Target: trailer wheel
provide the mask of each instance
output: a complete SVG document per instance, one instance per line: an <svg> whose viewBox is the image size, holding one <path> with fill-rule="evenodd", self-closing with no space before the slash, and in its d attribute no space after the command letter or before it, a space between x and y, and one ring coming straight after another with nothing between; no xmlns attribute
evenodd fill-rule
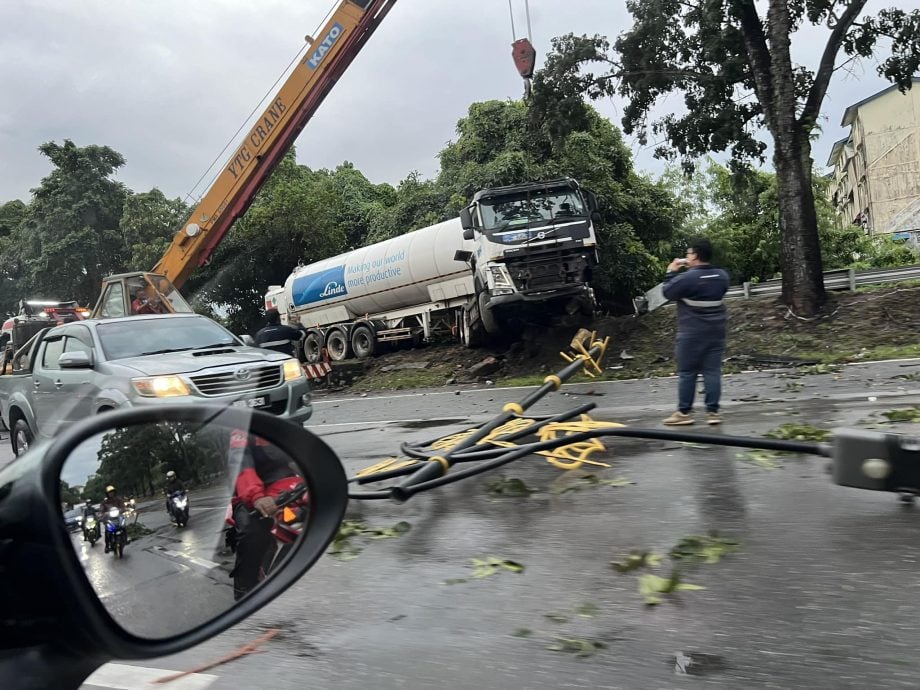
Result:
<svg viewBox="0 0 920 690"><path fill-rule="evenodd" d="M306 333L303 342L303 349L304 357L307 363L316 363L320 362L322 358L323 338L322 333L316 329L309 329Z"/></svg>
<svg viewBox="0 0 920 690"><path fill-rule="evenodd" d="M371 357L375 354L377 342L375 334L373 330L370 326L361 324L354 328L351 337L351 346L355 356L359 359L363 359Z"/></svg>
<svg viewBox="0 0 920 690"><path fill-rule="evenodd" d="M342 361L348 358L351 354L351 348L347 337L344 331L340 329L333 329L327 334L326 341L326 347L330 357L334 361Z"/></svg>

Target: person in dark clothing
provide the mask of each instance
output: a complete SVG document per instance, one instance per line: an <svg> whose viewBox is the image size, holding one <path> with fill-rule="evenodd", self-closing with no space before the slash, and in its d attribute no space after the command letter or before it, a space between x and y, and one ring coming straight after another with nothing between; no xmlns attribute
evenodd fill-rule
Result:
<svg viewBox="0 0 920 690"><path fill-rule="evenodd" d="M280 322L280 315L277 309L267 309L266 314L267 325L256 333L255 340L256 346L280 352L294 357L296 345L304 338L305 332L300 329L285 325Z"/></svg>
<svg viewBox="0 0 920 690"><path fill-rule="evenodd" d="M183 483L179 480L175 471L169 470L166 474L166 482L164 486L164 491L166 498L166 512L171 514L171 507L170 500L173 494L177 492L184 492L186 491Z"/></svg>
<svg viewBox="0 0 920 690"><path fill-rule="evenodd" d="M273 545L271 531L273 522L272 518L278 510L274 499L281 493L290 489L292 485L304 481L293 468L289 457L270 442L241 430L233 430L230 441L229 462L231 476L236 476L232 508L237 538L235 547L236 553L235 567L231 573L234 579L234 599L239 600L259 583L260 571L268 549Z"/></svg>
<svg viewBox="0 0 920 690"><path fill-rule="evenodd" d="M678 410L663 422L667 425L688 425L694 423L692 412L698 375L702 375L705 391L705 402L708 424L720 424L721 369L726 337L727 311L722 299L729 287L729 276L725 270L711 266L712 246L706 238L692 241L685 259L674 259L667 268L663 289L664 297L677 303L678 319L676 357L678 376Z"/></svg>
<svg viewBox="0 0 920 690"><path fill-rule="evenodd" d="M118 495L114 486L110 485L106 487L106 495L100 505L100 511L103 523L107 523L110 519L109 512L112 508L116 508L123 514L125 511L125 501ZM108 553L111 548L111 534L106 528L105 533L105 552Z"/></svg>

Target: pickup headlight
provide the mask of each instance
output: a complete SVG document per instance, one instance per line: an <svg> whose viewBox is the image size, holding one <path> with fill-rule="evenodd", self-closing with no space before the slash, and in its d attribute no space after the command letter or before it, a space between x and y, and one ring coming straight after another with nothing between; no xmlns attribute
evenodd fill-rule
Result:
<svg viewBox="0 0 920 690"><path fill-rule="evenodd" d="M146 397L166 397L185 396L189 395L189 390L187 386L181 378L177 376L158 376L156 377L145 377L132 379L132 384L139 395Z"/></svg>
<svg viewBox="0 0 920 690"><path fill-rule="evenodd" d="M283 365L284 379L286 382L302 378L304 375L303 369L300 363L297 359L287 359Z"/></svg>
<svg viewBox="0 0 920 690"><path fill-rule="evenodd" d="M489 266L495 294L509 294L514 292L514 285L506 266L500 265Z"/></svg>

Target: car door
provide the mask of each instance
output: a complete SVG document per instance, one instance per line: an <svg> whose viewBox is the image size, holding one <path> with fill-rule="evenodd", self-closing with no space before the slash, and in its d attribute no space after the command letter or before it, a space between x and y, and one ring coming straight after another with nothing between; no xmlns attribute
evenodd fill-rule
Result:
<svg viewBox="0 0 920 690"><path fill-rule="evenodd" d="M65 413L62 423L67 426L94 414L94 406L99 390L96 373L91 367L83 369L60 369L57 373L54 384L61 398L66 400L66 407L62 408ZM91 333L87 327L73 325L64 330L64 342L63 353L74 352L83 352L89 355L92 362L98 362Z"/></svg>
<svg viewBox="0 0 920 690"><path fill-rule="evenodd" d="M66 401L62 400L58 384L60 369L58 359L63 352L64 336L57 331L49 334L41 344L33 365L32 380L32 406L37 426L36 433L46 437L54 436L60 426L66 412Z"/></svg>

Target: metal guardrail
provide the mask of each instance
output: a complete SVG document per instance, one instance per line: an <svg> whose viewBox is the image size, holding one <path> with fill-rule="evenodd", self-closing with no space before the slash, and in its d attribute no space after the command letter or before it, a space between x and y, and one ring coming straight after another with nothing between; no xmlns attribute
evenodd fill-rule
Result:
<svg viewBox="0 0 920 690"><path fill-rule="evenodd" d="M920 279L920 265L887 269L875 269L860 271L853 269L841 269L824 272L824 285L827 290L854 290L860 286L891 283ZM731 287L725 294L725 298L747 298L765 295L779 295L782 291L782 282L780 278L759 283L745 283L740 286ZM644 294L634 299L633 304L636 314L640 315L669 304L662 291L663 284L659 284Z"/></svg>
<svg viewBox="0 0 920 690"><path fill-rule="evenodd" d="M859 286L893 283L909 280L920 279L920 265L887 269L874 269L859 271L852 269L841 269L824 272L824 287L829 290L854 290ZM730 288L724 298L746 298L763 295L777 295L782 293L782 282L780 278L759 283L747 282L741 285Z"/></svg>

